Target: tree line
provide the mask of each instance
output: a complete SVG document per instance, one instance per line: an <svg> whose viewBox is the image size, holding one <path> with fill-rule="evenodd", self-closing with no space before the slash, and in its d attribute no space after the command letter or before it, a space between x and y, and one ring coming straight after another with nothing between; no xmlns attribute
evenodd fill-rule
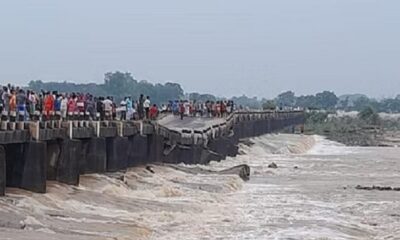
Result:
<svg viewBox="0 0 400 240"><path fill-rule="evenodd" d="M83 83L59 82L44 82L40 80L30 81L27 87L35 91L47 90L51 91L56 90L59 92L66 92L70 93L74 92L85 93L89 93L95 96L105 96L103 97L112 96L117 102L129 96L133 99L138 99L141 94L151 97L151 101L158 104L162 103L166 103L170 100L180 99L184 96L184 92L180 84L168 82L164 84L153 84L145 80L139 81L134 78L131 73L125 73L117 71L115 72L109 72L105 74L103 83L99 84L93 83Z"/></svg>
<svg viewBox="0 0 400 240"><path fill-rule="evenodd" d="M325 91L312 95L306 95L296 96L294 92L290 91L287 91L280 94L274 99L264 103L262 108L281 107L299 107L314 110L333 110L356 111L360 112L368 108L370 108L377 112L396 113L400 113L400 95L394 98L387 98L379 100L374 99L361 94L350 94L338 96L333 92L329 91Z"/></svg>
<svg viewBox="0 0 400 240"><path fill-rule="evenodd" d="M47 90L51 91L56 90L60 92L78 92L89 93L95 96L111 96L118 101L127 96L138 99L141 94L151 97L152 102L157 104L166 103L171 100L186 99L203 102L208 101L229 100L233 100L237 106L248 107L252 109L270 109L290 107L300 107L306 109L314 109L356 111L361 111L367 107L370 107L378 112L400 113L400 95L394 98L389 98L378 100L359 94L337 96L333 91L324 91L311 95L306 95L296 96L293 91L287 91L280 94L276 97L272 99L242 96L234 97L229 99L205 93L185 93L180 84L169 82L162 84L158 83L154 84L144 80L139 81L133 77L131 73L117 71L105 73L103 83L98 84L94 83L84 83L58 82L54 81L50 82L44 82L40 80L30 81L28 88L35 91Z"/></svg>

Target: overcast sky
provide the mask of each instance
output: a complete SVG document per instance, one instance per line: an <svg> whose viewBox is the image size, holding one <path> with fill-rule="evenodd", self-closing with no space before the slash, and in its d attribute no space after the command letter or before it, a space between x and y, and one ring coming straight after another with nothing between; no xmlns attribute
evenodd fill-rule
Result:
<svg viewBox="0 0 400 240"><path fill-rule="evenodd" d="M0 2L0 83L26 84L29 80L38 79L45 81L102 82L104 72L117 70L132 72L136 79L164 83L170 81L180 83L186 91L208 92L222 96L243 95L265 97L272 97L285 90L291 89L298 94L308 94L326 89L334 91L338 94L349 93L364 93L375 97L392 96L400 93L400 0L228 0L224 1L212 0L191 1L163 0L156 1L110 0L5 0Z"/></svg>

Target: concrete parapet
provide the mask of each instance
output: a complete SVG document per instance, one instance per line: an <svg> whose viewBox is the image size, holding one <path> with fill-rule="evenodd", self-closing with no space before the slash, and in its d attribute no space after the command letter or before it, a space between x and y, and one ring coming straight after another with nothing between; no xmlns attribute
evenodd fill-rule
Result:
<svg viewBox="0 0 400 240"><path fill-rule="evenodd" d="M0 134L0 144L4 144L21 143L26 142L30 139L30 135L28 130L16 130L12 131L9 130L5 131L1 131Z"/></svg>
<svg viewBox="0 0 400 240"><path fill-rule="evenodd" d="M73 128L72 134L72 138L75 139L91 138L96 136L95 129L91 127L80 127L78 128Z"/></svg>
<svg viewBox="0 0 400 240"><path fill-rule="evenodd" d="M117 128L115 127L108 126L106 127L100 127L100 136L98 137L101 137L108 138L117 136Z"/></svg>
<svg viewBox="0 0 400 240"><path fill-rule="evenodd" d="M144 135L148 135L153 134L154 130L154 126L149 123L147 123L143 122L141 128L141 134Z"/></svg>

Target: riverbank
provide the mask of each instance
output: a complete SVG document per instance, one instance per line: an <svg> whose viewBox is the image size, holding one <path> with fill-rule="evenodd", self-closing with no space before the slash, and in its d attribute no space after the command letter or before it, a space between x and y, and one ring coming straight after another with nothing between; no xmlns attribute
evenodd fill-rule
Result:
<svg viewBox="0 0 400 240"><path fill-rule="evenodd" d="M323 113L308 113L306 115L305 134L326 136L330 140L342 143L348 146L376 146L395 147L400 146L400 122L397 115L392 115L386 114L382 117L381 117L377 123L372 124L359 118L356 113L346 115L337 113L333 114Z"/></svg>

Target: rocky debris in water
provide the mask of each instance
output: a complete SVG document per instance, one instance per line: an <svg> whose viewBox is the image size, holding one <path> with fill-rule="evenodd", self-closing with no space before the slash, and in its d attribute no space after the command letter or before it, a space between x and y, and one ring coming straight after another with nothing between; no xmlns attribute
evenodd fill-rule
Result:
<svg viewBox="0 0 400 240"><path fill-rule="evenodd" d="M248 165L244 164L227 169L217 172L220 174L238 174L241 179L248 181L250 177L250 168Z"/></svg>
<svg viewBox="0 0 400 240"><path fill-rule="evenodd" d="M199 167L195 167L191 168L180 166L169 164L164 165L168 166L176 170L177 170L192 174L223 174L221 175L230 174L237 175L241 178L246 181L249 180L250 176L250 168L248 165L244 164L239 165L223 170L219 171L215 171L206 169Z"/></svg>
<svg viewBox="0 0 400 240"><path fill-rule="evenodd" d="M273 162L267 166L269 167L267 168L278 168L277 164Z"/></svg>
<svg viewBox="0 0 400 240"><path fill-rule="evenodd" d="M254 141L253 143L250 139L241 139L240 142L241 143L245 145L250 147L250 146L254 145Z"/></svg>
<svg viewBox="0 0 400 240"><path fill-rule="evenodd" d="M154 174L155 173L152 167L150 166L146 166L146 170Z"/></svg>
<svg viewBox="0 0 400 240"><path fill-rule="evenodd" d="M245 151L241 150L239 150L238 155L245 155L247 153Z"/></svg>
<svg viewBox="0 0 400 240"><path fill-rule="evenodd" d="M360 223L366 224L372 226L378 226L378 223L372 222L367 222L363 221Z"/></svg>
<svg viewBox="0 0 400 240"><path fill-rule="evenodd" d="M358 185L355 188L355 189L360 190L371 190L388 191L400 191L400 187L383 186L377 186L373 185L372 187L368 186L364 186Z"/></svg>

